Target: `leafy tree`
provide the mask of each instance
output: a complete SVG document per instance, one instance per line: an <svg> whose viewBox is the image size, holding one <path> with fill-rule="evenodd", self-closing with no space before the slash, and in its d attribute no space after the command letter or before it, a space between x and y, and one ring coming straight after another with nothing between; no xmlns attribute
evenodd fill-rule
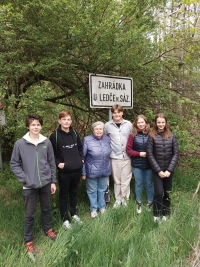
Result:
<svg viewBox="0 0 200 267"><path fill-rule="evenodd" d="M162 110L171 110L179 115L183 112L182 101L191 98L185 89L175 85L182 83L182 79L196 85L192 101L196 100L196 93L198 86L198 77L193 70L198 66L197 51L199 43L198 35L195 33L195 39L188 34L188 29L176 29L176 33L172 39L170 30L161 40L155 42L155 37L161 29L162 18L154 15L164 11L166 1L153 0L143 1L136 0L132 1L128 0L117 1L113 0L90 1L80 0L75 1L63 0L48 0L36 1L20 0L12 1L6 0L0 6L0 63L1 69L0 78L1 86L0 93L6 100L6 109L8 121L8 126L2 139L9 138L13 144L13 138L19 137L21 132L16 131L16 125L22 125L22 120L28 112L37 112L45 115L47 123L46 133L56 128L52 121L56 121L56 113L64 106L73 112L75 126L85 135L88 127L95 119L107 120L107 109L90 109L89 104L88 73L98 73L133 77L134 83L134 110L126 110L126 115L131 121L137 113L146 113L151 121L153 113ZM176 108L176 101L179 101L179 109Z"/></svg>

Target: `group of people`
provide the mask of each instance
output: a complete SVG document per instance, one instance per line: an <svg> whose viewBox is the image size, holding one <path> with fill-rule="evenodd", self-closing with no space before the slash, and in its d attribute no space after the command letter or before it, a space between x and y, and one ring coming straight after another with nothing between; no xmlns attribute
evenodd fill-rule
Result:
<svg viewBox="0 0 200 267"><path fill-rule="evenodd" d="M165 220L170 213L170 192L172 188L172 180L174 169L178 160L178 145L175 137L170 130L167 118L164 114L156 115L152 130L144 115L138 115L133 123L123 118L123 107L117 104L111 108L112 120L105 124L99 120L92 124L92 134L83 138L82 143L78 132L72 128L72 120L71 115L67 110L60 111L58 121L59 127L48 139L40 133L43 123L42 118L35 114L30 114L26 119L27 134L17 141L14 146L10 164L12 170L18 179L23 185L23 196L25 204L24 237L24 242L29 254L35 255L35 250L33 244L33 231L37 200L38 196L40 201L43 232L52 240L57 240L50 224L50 195L56 193L56 167L58 171L59 199L60 216L65 230L71 228L71 220L79 223L83 223L77 214L77 196L79 183L81 178L86 181L86 189L90 204L91 218L98 217L98 211L102 214L107 210L104 196L109 182L109 176L113 174L115 202L112 208L127 207L130 196L130 184L133 173L135 180L135 190L138 214L142 212L142 198L141 193L144 185L147 193L147 210L153 208L154 221Z"/></svg>

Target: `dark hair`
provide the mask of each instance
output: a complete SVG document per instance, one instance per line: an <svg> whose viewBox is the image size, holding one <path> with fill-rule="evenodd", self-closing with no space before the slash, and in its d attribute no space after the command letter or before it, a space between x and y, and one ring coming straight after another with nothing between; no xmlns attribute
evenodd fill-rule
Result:
<svg viewBox="0 0 200 267"><path fill-rule="evenodd" d="M113 105L111 109L111 111L113 114L116 109L118 112L123 112L123 107L121 105L117 104L115 105Z"/></svg>
<svg viewBox="0 0 200 267"><path fill-rule="evenodd" d="M146 124L146 125L143 131L143 134L148 134L150 130L150 126L145 116L141 114L142 115L138 115L135 119L132 125L133 125L133 137L135 137L140 131L137 126L137 123L140 118L144 119L144 120Z"/></svg>
<svg viewBox="0 0 200 267"><path fill-rule="evenodd" d="M157 124L157 119L160 118L164 118L165 120L166 125L165 126L163 133L163 136L164 140L167 140L172 134L170 130L170 126L169 125L168 120L165 114L161 113L160 113L156 115L154 121L153 128L150 134L155 140L155 136L156 136L158 131Z"/></svg>
<svg viewBox="0 0 200 267"><path fill-rule="evenodd" d="M28 128L30 126L31 122L35 120L39 121L39 122L41 125L42 127L43 123L43 120L41 116L36 114L29 114L26 119L26 127Z"/></svg>
<svg viewBox="0 0 200 267"><path fill-rule="evenodd" d="M64 118L62 117L70 116L71 117L70 111L69 113L67 110L62 110L59 114L59 119Z"/></svg>

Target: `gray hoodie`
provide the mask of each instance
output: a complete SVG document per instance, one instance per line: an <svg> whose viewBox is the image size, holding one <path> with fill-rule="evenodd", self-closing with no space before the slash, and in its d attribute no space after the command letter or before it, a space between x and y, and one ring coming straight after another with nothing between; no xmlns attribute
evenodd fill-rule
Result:
<svg viewBox="0 0 200 267"><path fill-rule="evenodd" d="M39 135L39 141L37 145L32 142L29 136L29 131L25 136L17 141L14 146L11 158L10 165L11 169L16 176L18 180L22 183L24 188L29 189L35 189L40 188L50 183L56 183L56 168L53 149L51 143L47 138L40 134Z"/></svg>

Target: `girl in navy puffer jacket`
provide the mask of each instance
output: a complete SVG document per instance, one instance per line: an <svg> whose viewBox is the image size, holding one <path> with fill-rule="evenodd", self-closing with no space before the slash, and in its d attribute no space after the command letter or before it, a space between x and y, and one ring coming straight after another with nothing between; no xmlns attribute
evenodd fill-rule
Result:
<svg viewBox="0 0 200 267"><path fill-rule="evenodd" d="M148 138L148 134L150 129L150 127L144 115L138 115L133 123L133 133L129 136L127 144L126 149L127 154L131 157L131 162L134 176L135 180L135 189L137 205L137 213L140 214L142 210L141 201L141 193L144 185L145 186L147 195L147 208L150 209L152 205L153 201L153 191L154 193L153 185L152 172L151 167L148 160L146 156L146 146Z"/></svg>

